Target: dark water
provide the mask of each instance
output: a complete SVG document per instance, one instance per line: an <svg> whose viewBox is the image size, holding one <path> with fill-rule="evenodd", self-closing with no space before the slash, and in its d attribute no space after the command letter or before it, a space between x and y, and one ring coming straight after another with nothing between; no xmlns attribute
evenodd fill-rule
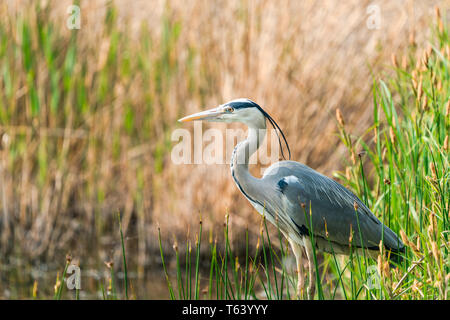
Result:
<svg viewBox="0 0 450 320"><path fill-rule="evenodd" d="M55 285L59 274L60 281L64 270L65 256L60 255L53 261L43 262L26 257L22 258L19 252L8 256L8 260L0 260L0 299L53 299L55 294ZM127 258L128 270L127 275L129 287L128 294L129 299L170 299L169 291L161 261L159 256L153 255L146 267L138 266L134 260L129 257L136 257L132 252ZM111 271L105 264L103 260L90 258L92 260L84 259L79 261L91 261L87 263L79 263L80 288L79 293L79 299L104 299L105 295L110 298L114 295L110 287ZM207 255L200 260L199 288L201 299L208 299L208 294L211 258ZM123 264L121 257L117 257L113 269L113 275L115 291L117 299L125 299ZM66 276L67 282L62 282L62 299L76 299L76 290L69 288L70 284L75 284L75 270L70 270ZM175 260L165 256L166 264L169 270L169 275L176 298L178 298ZM295 261L291 257L284 262L289 274L295 274ZM258 279L255 284L255 293L258 298L264 298L264 293ZM195 281L195 271L191 271L192 292ZM181 266L182 277L185 277L185 266ZM215 298L215 289L213 289L211 298ZM77 261L71 261L75 268ZM213 288L216 283L212 283Z"/></svg>
<svg viewBox="0 0 450 320"><path fill-rule="evenodd" d="M61 280L64 267L51 266L47 264L42 264L23 266L11 264L5 265L0 264L0 299L33 299L33 291L36 291L36 299L53 299L55 291L55 285L58 273ZM169 299L169 294L166 281L162 269L156 269L154 270L150 269L140 273L132 269L128 271L129 293L129 298L142 299ZM107 267L99 265L97 268L81 266L79 270L80 282L79 299L103 299L102 286L107 295L110 284L111 274ZM125 299L124 280L124 273L120 271L115 271L114 276L114 283L116 295L118 299ZM70 281L68 287L67 282L63 283L62 299L76 299L76 290L69 288L70 283L75 284L74 278L69 279L71 275L75 276L76 271L74 269L71 274L67 274L66 278ZM33 290L36 282L37 287L37 291Z"/></svg>

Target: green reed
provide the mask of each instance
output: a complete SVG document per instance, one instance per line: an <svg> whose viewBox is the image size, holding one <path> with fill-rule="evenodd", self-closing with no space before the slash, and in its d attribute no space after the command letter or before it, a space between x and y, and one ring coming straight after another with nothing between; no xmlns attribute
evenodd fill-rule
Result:
<svg viewBox="0 0 450 320"><path fill-rule="evenodd" d="M351 243L350 255L341 262L330 244L332 254L319 255L312 246L318 299L448 299L449 285L449 209L450 205L448 135L450 131L450 111L449 36L446 27L436 27L432 46L421 53L418 47L412 46L402 65L394 64L395 75L387 76L388 81L373 81L373 125L360 137L353 136L346 129L342 114L337 113L340 136L351 156L345 172L336 172L336 177L357 194L382 222L400 235L407 248L403 261L400 265L393 265L388 252L381 248L377 259L369 258L367 249L355 250L363 243ZM262 228L258 239L262 244L261 249L257 248L254 260L250 258L247 242L245 248L245 267L241 275L243 282L235 281L239 276L236 257L231 250L228 237L228 219L224 228L224 252L219 254L217 243L210 242L211 258L208 286L208 299L239 299L243 288L245 298L281 299L286 296L292 298L287 284L295 284L295 277L287 275L283 261L289 254L282 248L280 258L270 241L268 225L263 217ZM305 212L306 221L310 221L310 240L315 241L311 218L315 209L310 207L310 212ZM359 226L359 218L355 207L358 224L352 232L362 238ZM256 294L255 284L264 291L262 296ZM178 286L182 289L183 280L178 276ZM250 270L248 264L258 267ZM177 258L177 270L181 263ZM215 296L212 286L217 287ZM244 240L248 242L247 232Z"/></svg>
<svg viewBox="0 0 450 320"><path fill-rule="evenodd" d="M436 26L433 30L435 34L429 48L422 50L416 47L409 48L409 55L404 57L402 67L394 62L395 75L390 77L388 81L379 80L374 82L373 91L374 98L373 125L360 137L353 137L347 132L341 114L338 118L341 138L352 156L345 172L340 172L335 175L359 194L381 221L400 235L407 246L406 256L401 266L392 270L383 270L382 263L378 262L378 271L381 275L381 290L372 290L368 293L371 298L420 299L448 298L449 282L448 272L450 267L448 255L449 243L449 170L448 135L450 131L449 108L450 87L449 62L449 38L447 29ZM363 170L366 166L371 170L368 176ZM416 264L421 266L410 271L410 266ZM356 160L355 154L359 154L359 164Z"/></svg>
<svg viewBox="0 0 450 320"><path fill-rule="evenodd" d="M168 284L170 298L175 300L174 288L178 292L178 299L253 299L257 298L278 299L292 296L288 284L293 282L281 261L288 255L280 236L280 249L275 249L270 238L270 232L264 217L261 223L261 231L259 235L257 249L254 255L250 255L248 229L245 233L245 254L242 258L244 262L241 266L239 254L233 251L229 236L229 223L227 214L223 229L224 233L224 245L222 250L218 248L217 241L212 241L212 234L210 235L209 244L210 258L205 260L211 262L206 269L201 267L202 260L200 256L202 224L199 224L199 230L196 236L195 254L187 247L185 261L181 262L177 242L174 246L176 265L176 273L174 277L177 285L173 288L173 284L164 260L165 255L162 246L160 247L164 273ZM191 284L192 278L191 269L195 269L195 284L193 289ZM206 286L206 290L200 291L200 285ZM181 271L184 267L186 271L184 278ZM194 254L196 258L194 263L190 257ZM202 280L202 274L210 275ZM283 265L281 269L277 268L279 264ZM195 290L192 298L191 290Z"/></svg>

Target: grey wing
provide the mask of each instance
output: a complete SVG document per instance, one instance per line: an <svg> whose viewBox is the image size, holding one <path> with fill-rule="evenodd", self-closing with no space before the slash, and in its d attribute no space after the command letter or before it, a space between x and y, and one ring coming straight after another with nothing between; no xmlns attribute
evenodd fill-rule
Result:
<svg viewBox="0 0 450 320"><path fill-rule="evenodd" d="M277 179L272 179L281 195L281 202L278 209L286 214L295 224L300 231L310 228L310 222L312 222L313 233L318 236L340 245L349 245L350 231L352 231L352 246L376 249L382 239L387 247L395 250L404 246L395 233L381 223L357 196L335 181L300 163L291 162L284 164L284 168L278 167ZM354 203L358 204L358 208L355 212Z"/></svg>

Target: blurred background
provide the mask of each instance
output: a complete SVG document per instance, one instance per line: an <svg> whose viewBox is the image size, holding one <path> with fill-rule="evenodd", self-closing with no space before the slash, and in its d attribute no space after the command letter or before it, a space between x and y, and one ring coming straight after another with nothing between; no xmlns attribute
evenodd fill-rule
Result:
<svg viewBox="0 0 450 320"><path fill-rule="evenodd" d="M372 114L372 82L392 70L392 62L402 64L407 46L425 45L436 4L449 17L449 2L431 0L267 1L248 0L146 1L142 0L28 1L3 0L0 4L0 150L0 298L27 296L31 284L38 278L43 292L52 293L56 273L64 264L69 252L85 271L92 268L95 279L105 260L119 262L121 258L117 213L121 214L131 275L153 285L153 290L143 287L143 297L167 298L162 277L157 233L160 226L164 248L171 248L175 238L182 241L196 232L201 217L205 235L221 238L225 214L229 214L232 243L238 245L247 226L253 234L258 234L260 218L234 185L227 165L176 165L171 161L172 131L181 126L176 120L183 116L236 98L247 97L261 105L281 126L290 144L293 160L300 161L331 177L335 171L344 170L349 158L337 135L335 112L339 108L351 133L361 135L369 127ZM80 30L67 28L72 3L80 7ZM150 272L157 269L154 279Z"/></svg>

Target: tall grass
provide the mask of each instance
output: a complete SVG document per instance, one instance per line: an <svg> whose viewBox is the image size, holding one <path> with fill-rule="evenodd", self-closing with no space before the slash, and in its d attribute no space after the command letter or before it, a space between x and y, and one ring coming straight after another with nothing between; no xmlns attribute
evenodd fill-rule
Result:
<svg viewBox="0 0 450 320"><path fill-rule="evenodd" d="M401 59L401 66L394 54L392 60L396 75L387 81L374 81L373 92L374 105L373 114L374 123L362 137L353 137L346 132L342 114L338 113L338 120L342 141L347 147L351 156L345 172L336 174L345 184L357 192L379 218L389 227L399 234L407 247L406 256L401 267L391 270L379 259L378 270L382 280L382 290L370 294L377 298L447 299L449 288L449 216L450 200L448 136L450 131L450 75L449 71L450 45L448 30L437 10L437 23L433 28L433 37L428 48L411 47Z"/></svg>
<svg viewBox="0 0 450 320"><path fill-rule="evenodd" d="M261 103L281 122L296 153L293 157L326 173L336 169L336 164L344 149L342 143L336 151L322 136L338 141L330 115L324 109L333 110L338 104L348 120L346 131L362 132L352 124L360 117L359 128L368 126L370 110L357 108L370 102L367 62L377 71L393 51L406 45L411 26L415 26L415 41L419 46L424 40L429 8L436 0L414 2L414 7L404 11L388 0L378 1L384 12L403 17L406 12L414 12L406 24L390 24L386 18L382 32L366 29L366 3L358 0L343 2L314 2L292 1L283 7L274 2L230 1L220 4L210 1L200 5L195 1L145 2L145 8L136 8L144 2L80 0L82 19L80 31L66 29L67 6L73 2L28 0L0 2L0 41L0 267L7 269L18 259L30 264L63 261L66 252L72 252L83 261L100 260L114 251L113 261L117 266L122 259L123 246L114 233L117 209L123 213L121 221L130 270L136 268L141 277L158 255L156 224L161 223L163 248L167 247L173 232L180 240L188 225L193 226L192 212L198 209L209 213L203 220L203 231L213 232L222 219L222 208L227 207L235 219L230 224L234 238L229 240L228 249L237 249L236 238L247 238L246 250L251 257L255 248L258 229L254 214L236 188L225 177L229 169L224 165L205 170L203 166L176 166L170 162L171 134L180 115L239 96L249 97ZM215 247L216 255L212 270L214 283L216 264L225 269L223 258L230 264L237 262L222 252L225 233L216 233L219 244L198 246L202 254L192 257L195 262ZM265 283L272 297L281 297L280 288L286 288L288 281L278 278L277 282ZM352 187L367 189L366 201L371 201L372 175L364 185L356 183L356 169L352 166ZM22 265L5 277L6 286L22 281ZM385 185L393 210L399 201L393 186ZM267 249L265 259L284 272L274 252ZM249 296L254 279L244 272L244 283L249 283L239 294ZM198 247L184 244L179 249L182 256ZM218 186L207 193L188 191L202 189L208 183ZM324 260L339 274L349 269ZM272 279L273 265L261 274L262 279ZM425 205L430 199L421 191L416 202ZM219 288L217 296L226 296L232 292ZM236 281L232 273L222 273L225 279ZM392 211L386 207L386 222L392 217ZM413 225L408 224L407 235L412 236ZM277 234L276 229L269 227L273 240ZM255 265L246 260L246 266L254 271ZM188 286L194 294L196 279ZM396 87L387 82L387 87L394 93ZM103 292L108 295L108 284L102 285ZM192 270L180 271L180 279ZM345 285L346 274L338 280ZM197 273L199 283L203 274ZM235 252L233 259L242 254Z"/></svg>
<svg viewBox="0 0 450 320"><path fill-rule="evenodd" d="M389 255L381 248L376 261L352 249L350 256L342 260L333 253L319 259L314 249L314 264L317 280L317 299L447 299L450 288L449 232L450 206L449 138L450 126L450 42L448 30L437 10L437 24L433 28L433 37L429 46L425 50L413 46L405 54L399 67L396 57L392 59L396 74L385 81L381 80L373 82L373 124L360 138L347 132L343 114L337 109L337 119L341 140L348 149L350 156L345 172L337 172L335 176L361 197L383 223L400 235L407 248L401 264L392 266ZM208 284L209 298L226 299L254 298L279 299L292 296L287 286L295 287L295 277L285 274L284 263L287 253L280 239L281 253L280 258L273 247L265 219L263 219L264 230L258 239L262 244L261 251L257 249L255 258L249 261L253 267L251 271L246 268L237 273L240 266L229 248L228 237L228 222L225 226L225 251L218 258L216 244L210 246L212 258ZM177 272L178 290L183 291L183 280ZM263 290L263 294L257 296L254 289L258 284ZM248 287L250 294L242 297L239 293ZM311 212L305 212L306 222L314 213L314 207ZM218 288L215 297L211 295L213 285ZM198 258L195 265L197 288ZM247 280L243 283L231 280L240 278ZM314 231L309 227L312 242L314 238ZM178 298L192 297L186 292ZM177 271L181 268L177 254ZM250 255L246 249L246 265ZM186 262L190 269L191 262L187 257ZM184 281L190 281L187 273ZM361 232L357 228L352 232Z"/></svg>
<svg viewBox="0 0 450 320"><path fill-rule="evenodd" d="M170 149L170 128L168 118L175 119L180 113L175 105L168 112L166 107L173 74L178 69L173 47L179 34L180 24L164 16L161 22L164 35L159 43L155 43L144 22L137 42L128 36L128 30L118 23L117 7L112 4L106 5L103 21L96 24L102 28L89 43L84 40L89 31L63 29L65 15L58 20L52 19L52 2L32 1L30 7L0 22L0 133L2 140L0 168L3 192L1 228L2 232L2 254L8 254L14 250L26 256L48 259L72 246L71 242L90 242L91 246L98 244L99 238L112 229L113 213L119 209L123 211L123 228L127 230L132 220L138 222L135 231L139 234L138 251L145 252L145 230L147 215L143 212L149 209L146 195L152 195L159 187L162 171ZM2 4L5 15L9 7ZM83 232L85 237L77 237L78 232Z"/></svg>
<svg viewBox="0 0 450 320"><path fill-rule="evenodd" d="M217 240L209 239L209 261L209 275L202 278L201 273L207 270L199 258L202 234L201 222L196 238L195 264L191 258L193 250L187 249L185 260L181 261L178 250L178 246L176 242L173 247L176 257L175 276L171 278L164 260L164 251L161 246L161 257L169 291L170 299L234 299L242 300L267 298L272 299L290 299L294 285L294 281L287 270L283 260L289 257L287 250L286 243L279 232L279 246L274 246L270 238L270 233L267 228L267 222L263 217L255 253L250 255L247 230L245 240L245 254L242 258L243 262L239 261L240 255L231 248L230 243L228 214L224 225L224 245L220 251L217 245ZM181 271L184 267L186 272L183 278ZM190 249L191 245L188 239L187 245ZM205 289L201 290L202 285L206 285ZM191 274L193 268L195 277ZM174 278L175 286L172 284ZM203 281L199 281L201 276ZM190 283L194 279L194 284ZM158 240L161 241L161 235Z"/></svg>
<svg viewBox="0 0 450 320"><path fill-rule="evenodd" d="M7 1L0 4L1 13L5 18L0 21L0 180L2 255L6 258L12 252L27 257L50 261L63 258L69 246L73 251L87 247L104 250L102 239L111 238L117 208L123 212L123 229L133 235L132 261L140 266L140 274L159 250L154 238L156 222L180 235L191 222L191 213L199 207L211 213L204 226L208 230L222 220L220 208L228 206L231 212L240 212L242 219L233 219L243 237L245 230L245 221L254 217L251 211L232 184L222 178L229 172L226 166L205 171L201 166L176 166L170 162L171 134L180 115L239 96L247 96L260 102L282 123L288 135L298 140L295 158L329 171L343 151L335 152L320 141L318 132L331 135L333 131L332 119L323 107L334 108L337 103L354 117L358 114L366 118L367 113L353 107L367 102L370 86L366 69L367 57L374 62L387 55L393 43L404 43L406 25L385 26L391 29L383 50L374 50L376 41L384 35L366 29L366 7L361 1L316 3L290 2L285 6L264 2L231 1L221 4L177 1L150 3L143 8L130 1L81 1L81 30L68 30L66 26L68 1L29 1ZM434 0L416 4L411 21L421 30L428 7ZM186 192L221 180L216 190L203 196ZM397 15L404 13L385 0L382 8ZM368 40L367 52L358 54L361 40ZM323 19L322 12L330 12L335 19ZM416 31L417 42L424 35ZM176 220L167 212L176 213ZM297 127L303 128L300 136Z"/></svg>
<svg viewBox="0 0 450 320"><path fill-rule="evenodd" d="M337 109L337 121L342 142L347 146L350 156L345 172L337 172L335 176L357 193L379 218L388 226L400 235L407 248L402 264L392 266L388 256L381 247L376 261L354 249L351 240L352 249L349 257L342 258L333 253L322 256L314 250L314 266L317 283L317 299L448 299L449 285L449 201L448 136L450 124L450 75L448 67L450 59L449 34L439 18L431 46L425 50L410 48L406 62L399 66L394 56L393 65L397 74L387 81L380 80L373 83L374 123L362 137L355 137L347 131L343 114ZM174 241L175 268L170 269L165 259L168 253L163 247L160 228L158 234L162 266L166 280L170 299L290 299L297 298L295 291L297 278L286 262L293 258L286 240L277 227L277 242L273 242L266 219L262 217L255 253L250 253L247 230L245 234L245 254L243 259L230 243L229 215L227 213L223 229L224 243L220 247L210 231L208 255L202 257L203 221L199 222L194 244L187 238L184 260L180 255L178 241ZM103 295L105 299L117 299L112 265L108 265L111 273L108 293ZM125 278L125 296L127 299L126 261L122 230L119 215L119 222ZM55 289L55 298L60 300L62 287L57 285ZM309 212L304 212L307 222L314 213L314 208ZM314 241L314 230L310 227L310 238ZM358 227L354 232L360 232Z"/></svg>

